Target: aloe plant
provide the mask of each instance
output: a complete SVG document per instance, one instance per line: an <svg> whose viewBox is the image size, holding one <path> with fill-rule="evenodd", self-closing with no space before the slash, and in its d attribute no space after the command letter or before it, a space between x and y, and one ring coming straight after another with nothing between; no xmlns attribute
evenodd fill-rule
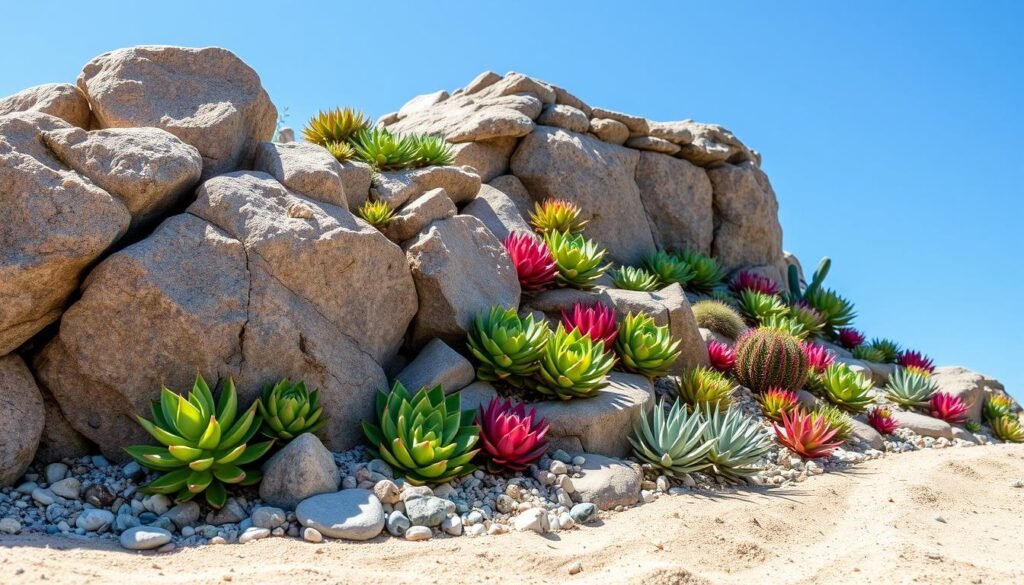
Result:
<svg viewBox="0 0 1024 585"><path fill-rule="evenodd" d="M705 435L707 424L699 410L691 415L677 400L667 412L663 403L656 406L651 417L642 409L640 415L634 420L633 433L628 438L638 459L651 465L670 477L681 478L689 473L706 469L710 464L706 457L712 446L712 440Z"/></svg>
<svg viewBox="0 0 1024 585"><path fill-rule="evenodd" d="M657 251L647 255L643 260L644 265L648 271L655 275L662 285L677 283L684 285L695 277L695 272L691 270L690 266L674 255L664 251Z"/></svg>
<svg viewBox="0 0 1024 585"><path fill-rule="evenodd" d="M932 380L922 374L903 368L896 368L889 376L885 390L890 400L902 406L910 408L925 408L929 403L937 388Z"/></svg>
<svg viewBox="0 0 1024 585"><path fill-rule="evenodd" d="M394 212L385 201L373 201L367 200L357 209L356 214L370 224L379 229L385 226L394 217Z"/></svg>
<svg viewBox="0 0 1024 585"><path fill-rule="evenodd" d="M256 404L263 421L261 433L270 438L288 441L304 433L316 433L328 420L323 414L323 408L319 402L319 390L308 391L303 381L292 382L286 378L264 388Z"/></svg>
<svg viewBox="0 0 1024 585"><path fill-rule="evenodd" d="M411 164L416 167L420 167L436 165L450 165L454 160L454 153L445 138L431 135L413 135L409 136L414 148L414 159Z"/></svg>
<svg viewBox="0 0 1024 585"><path fill-rule="evenodd" d="M674 253L675 257L685 264L693 275L683 284L686 289L697 293L708 294L722 284L725 277L725 272L714 258L702 253L690 250L685 250Z"/></svg>
<svg viewBox="0 0 1024 585"><path fill-rule="evenodd" d="M772 317L780 317L785 316L788 310L781 300L776 296L757 292L750 290L743 290L738 294L737 298L741 312L746 316L751 323L759 324Z"/></svg>
<svg viewBox="0 0 1024 585"><path fill-rule="evenodd" d="M360 132L370 127L370 120L362 112L347 107L322 112L312 117L303 131L304 138L309 142L325 146L332 143L339 144L344 144Z"/></svg>
<svg viewBox="0 0 1024 585"><path fill-rule="evenodd" d="M806 301L824 317L826 327L830 332L850 325L857 316L852 302L832 290L824 288L818 288L806 294Z"/></svg>
<svg viewBox="0 0 1024 585"><path fill-rule="evenodd" d="M674 388L678 399L688 406L689 410L701 411L708 407L714 407L725 411L733 402L733 392L735 385L720 372L709 368L691 368L682 373L679 377L674 379Z"/></svg>
<svg viewBox="0 0 1024 585"><path fill-rule="evenodd" d="M705 430L705 438L711 441L712 445L707 455L711 471L715 474L732 481L751 476L761 471L762 467L758 463L768 452L772 446L771 438L761 425L755 420L744 416L738 408L731 408L724 410L706 408L703 415L707 423Z"/></svg>
<svg viewBox="0 0 1024 585"><path fill-rule="evenodd" d="M414 165L417 160L417 143L410 137L393 134L386 129L376 127L369 129L364 129L355 134L351 141L356 157L360 160L369 164L375 169L383 171L403 169Z"/></svg>
<svg viewBox="0 0 1024 585"><path fill-rule="evenodd" d="M872 394L873 384L871 379L850 369L845 363L832 363L825 371L821 379L824 393L830 401L849 412L858 413L864 412L874 401Z"/></svg>
<svg viewBox="0 0 1024 585"><path fill-rule="evenodd" d="M645 269L635 267L625 266L617 270L612 271L611 275L616 288L627 290L640 291L648 292L658 290L661 286L657 277Z"/></svg>

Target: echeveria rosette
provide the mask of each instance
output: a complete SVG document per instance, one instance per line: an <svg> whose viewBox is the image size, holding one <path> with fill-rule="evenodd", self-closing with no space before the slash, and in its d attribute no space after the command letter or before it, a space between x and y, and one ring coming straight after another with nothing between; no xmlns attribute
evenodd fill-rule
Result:
<svg viewBox="0 0 1024 585"><path fill-rule="evenodd" d="M308 391L303 381L293 382L285 378L275 384L264 387L260 398L256 403L263 422L261 433L269 438L289 441L304 433L316 433L327 421L319 401L319 390Z"/></svg>
<svg viewBox="0 0 1024 585"><path fill-rule="evenodd" d="M864 412L874 401L872 394L873 384L871 379L858 372L854 372L844 363L834 363L827 367L821 379L823 394L833 403L849 412L858 413Z"/></svg>
<svg viewBox="0 0 1024 585"><path fill-rule="evenodd" d="M595 341L603 341L606 351L611 351L618 336L617 313L615 309L600 302L596 302L590 305L577 302L573 306L571 311L562 311L562 322L567 330L578 329Z"/></svg>
<svg viewBox="0 0 1024 585"><path fill-rule="evenodd" d="M592 397L603 387L607 385L606 376L615 363L614 354L605 351L603 342L595 341L577 329L568 330L560 323L543 352L540 362L540 367L531 379L529 386L544 397L565 400Z"/></svg>
<svg viewBox="0 0 1024 585"><path fill-rule="evenodd" d="M880 338L875 338L870 342L870 346L879 352L883 359L881 363L896 364L900 357L902 351L900 345L896 342L888 339Z"/></svg>
<svg viewBox="0 0 1024 585"><path fill-rule="evenodd" d="M835 333L835 338L839 345L848 350L854 350L855 348L864 344L866 339L863 333L852 327L839 328Z"/></svg>
<svg viewBox="0 0 1024 585"><path fill-rule="evenodd" d="M666 375L673 364L681 353L679 340L673 340L668 325L657 325L652 317L641 312L636 313L630 312L623 320L619 327L618 337L615 346L623 367L628 371L635 372L652 378Z"/></svg>
<svg viewBox="0 0 1024 585"><path fill-rule="evenodd" d="M815 415L822 417L827 421L828 425L836 430L836 439L846 441L852 437L853 433L853 420L849 414L835 405L831 404L819 404L813 411Z"/></svg>
<svg viewBox="0 0 1024 585"><path fill-rule="evenodd" d="M788 309L779 297L750 290L745 290L738 293L737 299L741 311L751 324L758 325L773 317L783 317L788 313Z"/></svg>
<svg viewBox="0 0 1024 585"><path fill-rule="evenodd" d="M884 435L892 434L898 427L890 409L883 407L874 407L869 412L867 416L867 421L875 430Z"/></svg>
<svg viewBox="0 0 1024 585"><path fill-rule="evenodd" d="M477 376L482 381L504 381L520 387L523 378L532 375L540 366L540 360L546 346L549 342L550 332L545 322L535 320L532 314L521 318L514 309L495 306L488 311L478 313L473 328L468 332L467 347L478 361Z"/></svg>
<svg viewBox="0 0 1024 585"><path fill-rule="evenodd" d="M731 372L735 365L735 354L733 350L730 346L715 340L708 340L707 345L710 364L712 368L722 373L727 373Z"/></svg>
<svg viewBox="0 0 1024 585"><path fill-rule="evenodd" d="M796 393L792 391L778 388L770 388L758 396L758 402L760 403L762 414L767 418L775 422L782 422L782 412L791 413L799 407L799 401Z"/></svg>
<svg viewBox="0 0 1024 585"><path fill-rule="evenodd" d="M546 438L549 426L544 418L537 419L534 407L527 410L523 403L514 403L509 399L493 397L485 409L482 404L476 420L481 430L480 435L481 450L480 455L486 459L488 469L495 471L503 469L514 471L522 471L535 462L545 453L548 445Z"/></svg>
<svg viewBox="0 0 1024 585"><path fill-rule="evenodd" d="M702 294L708 294L721 285L725 277L725 272L714 258L702 253L690 250L683 250L674 253L675 257L687 266L692 275L684 285L687 290Z"/></svg>
<svg viewBox="0 0 1024 585"><path fill-rule="evenodd" d="M663 251L656 251L647 255L643 260L644 267L651 273L655 275L663 286L675 283L685 286L695 275L688 265L673 254Z"/></svg>
<svg viewBox="0 0 1024 585"><path fill-rule="evenodd" d="M1019 443L1024 442L1024 424L1017 415L1008 415L989 421L989 426L994 436L999 439L1008 442Z"/></svg>
<svg viewBox="0 0 1024 585"><path fill-rule="evenodd" d="M480 428L473 423L475 412L471 410L461 410L459 393L446 396L442 387L422 388L412 396L400 382L396 382L390 393L378 391L376 398L376 422L363 421L362 429L368 441L370 454L387 462L397 474L413 485L438 485L471 473L477 469L471 462L480 449L473 449L479 439Z"/></svg>
<svg viewBox="0 0 1024 585"><path fill-rule="evenodd" d="M209 387L201 375L197 375L194 385L186 398L165 388L161 388L160 399L151 405L152 422L137 415L136 420L161 446L139 445L129 447L124 450L144 467L163 473L160 477L143 488L144 493L172 495L177 503L191 501L197 494L204 493L207 501L214 508L221 508L227 500L226 484L253 485L259 482L262 476L258 469L246 469L267 454L274 441L248 444L260 428L261 421L254 402L239 418L237 396L232 379L228 378L216 404Z"/></svg>
<svg viewBox="0 0 1024 585"><path fill-rule="evenodd" d="M1010 416L1013 412L1014 404L1013 400L1008 396L1000 394L993 394L984 399L982 413L983 418L989 422L1006 416Z"/></svg>
<svg viewBox="0 0 1024 585"><path fill-rule="evenodd" d="M932 360L920 352L915 350L905 350L899 353L897 364L902 367L929 374L933 373L935 368Z"/></svg>
<svg viewBox="0 0 1024 585"><path fill-rule="evenodd" d="M610 264L604 264L605 250L599 247L594 241L586 239L582 235L556 231L549 231L544 234L545 242L550 250L558 270L555 282L560 286L577 288L583 290L587 290L596 286L596 281L610 268Z"/></svg>
<svg viewBox="0 0 1024 585"><path fill-rule="evenodd" d="M932 397L930 404L930 415L935 418L939 419L951 424L962 424L966 421L968 412L968 407L960 397L943 392L936 392Z"/></svg>
<svg viewBox="0 0 1024 585"><path fill-rule="evenodd" d="M720 372L710 368L699 367L686 370L672 381L677 396L690 410L697 411L705 410L709 406L724 410L732 405L733 395L735 384Z"/></svg>
<svg viewBox="0 0 1024 585"><path fill-rule="evenodd" d="M822 333L825 323L824 317L819 312L804 301L798 301L789 307L788 318L800 324L806 333L804 337L811 338L816 338Z"/></svg>
<svg viewBox="0 0 1024 585"><path fill-rule="evenodd" d="M633 432L628 438L638 459L655 467L668 476L680 479L689 473L706 469L710 464L707 460L707 455L712 446L712 440L705 436L706 422L699 411L692 414L677 400L667 412L664 403L658 404L650 417L644 408L634 422Z"/></svg>
<svg viewBox="0 0 1024 585"><path fill-rule="evenodd" d="M906 408L915 408L922 409L928 406L932 397L937 391L937 387L929 377L907 369L897 367L889 376L885 390L889 399L893 402Z"/></svg>
<svg viewBox="0 0 1024 585"><path fill-rule="evenodd" d="M650 292L661 289L661 284L656 276L644 268L638 267L625 266L611 272L611 277L616 288L635 291Z"/></svg>
<svg viewBox="0 0 1024 585"><path fill-rule="evenodd" d="M511 232L502 242L516 270L521 289L525 292L535 292L543 290L553 284L558 272L558 268L549 248L545 242L530 232Z"/></svg>
<svg viewBox="0 0 1024 585"><path fill-rule="evenodd" d="M546 234L550 232L560 232L574 234L582 232L587 222L580 217L581 211L577 205L565 199L549 198L541 202L535 203L535 208L529 218L532 226L539 234Z"/></svg>
<svg viewBox="0 0 1024 585"><path fill-rule="evenodd" d="M779 443L802 458L809 459L828 457L843 442L836 439L837 430L829 425L827 419L815 413L807 413L799 410L793 413L782 413L782 419L781 424L776 424L774 428Z"/></svg>

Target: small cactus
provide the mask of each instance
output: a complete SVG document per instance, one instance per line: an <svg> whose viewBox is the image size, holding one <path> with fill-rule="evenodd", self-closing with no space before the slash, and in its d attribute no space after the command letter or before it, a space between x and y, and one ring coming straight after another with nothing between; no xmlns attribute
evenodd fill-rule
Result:
<svg viewBox="0 0 1024 585"><path fill-rule="evenodd" d="M734 370L737 380L744 386L756 392L763 392L772 387L795 391L800 390L807 377L808 363L799 341L792 336L779 331L760 328L749 332L737 342L735 349L736 359Z"/></svg>

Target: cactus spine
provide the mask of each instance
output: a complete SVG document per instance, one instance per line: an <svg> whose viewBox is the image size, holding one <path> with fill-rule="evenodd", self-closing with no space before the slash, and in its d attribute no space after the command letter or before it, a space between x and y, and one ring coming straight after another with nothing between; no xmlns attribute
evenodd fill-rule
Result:
<svg viewBox="0 0 1024 585"><path fill-rule="evenodd" d="M755 392L763 392L772 387L795 391L800 390L807 378L808 363L798 340L790 335L779 331L762 328L750 331L738 341L735 348L736 359L734 374L740 383Z"/></svg>

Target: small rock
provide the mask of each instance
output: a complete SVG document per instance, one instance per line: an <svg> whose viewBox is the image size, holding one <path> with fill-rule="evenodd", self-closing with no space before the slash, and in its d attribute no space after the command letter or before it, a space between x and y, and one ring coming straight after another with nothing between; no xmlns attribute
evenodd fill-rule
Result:
<svg viewBox="0 0 1024 585"><path fill-rule="evenodd" d="M186 526L180 529L182 537L188 538L194 535L196 531L192 526Z"/></svg>
<svg viewBox="0 0 1024 585"><path fill-rule="evenodd" d="M171 502L169 498L162 494L155 494L144 498L143 503L145 509L159 515L166 513L171 508Z"/></svg>
<svg viewBox="0 0 1024 585"><path fill-rule="evenodd" d="M240 522L246 517L245 511L235 498L229 498L224 506L207 517L207 522L214 525L233 524Z"/></svg>
<svg viewBox="0 0 1024 585"><path fill-rule="evenodd" d="M431 527L440 525L448 514L446 500L433 496L427 496L406 501L406 513L413 526L426 526Z"/></svg>
<svg viewBox="0 0 1024 585"><path fill-rule="evenodd" d="M946 521L944 517L940 516L936 516L935 519L937 521L941 523L946 523Z"/></svg>
<svg viewBox="0 0 1024 585"><path fill-rule="evenodd" d="M0 520L0 532L8 534L16 534L20 531L22 527L19 521L13 518L4 518Z"/></svg>
<svg viewBox="0 0 1024 585"><path fill-rule="evenodd" d="M582 456L576 455L578 456L573 457L571 461L572 464L576 466L581 466L585 464L586 463L586 459Z"/></svg>
<svg viewBox="0 0 1024 585"><path fill-rule="evenodd" d="M327 537L354 540L369 540L379 535L385 525L385 516L380 503L371 491L356 488L332 493L316 495L300 502L296 509L295 514L299 522L304 526L315 528Z"/></svg>
<svg viewBox="0 0 1024 585"><path fill-rule="evenodd" d="M387 478L392 479L394 478L394 472L390 465L384 461L379 459L373 459L367 464L367 468L372 472L380 474Z"/></svg>
<svg viewBox="0 0 1024 585"><path fill-rule="evenodd" d="M513 522L514 527L518 531L533 531L542 534L550 530L547 511L541 508L531 508L516 516Z"/></svg>
<svg viewBox="0 0 1024 585"><path fill-rule="evenodd" d="M429 527L423 526L411 526L405 533L406 540L413 541L422 541L431 539L433 535L432 531Z"/></svg>
<svg viewBox="0 0 1024 585"><path fill-rule="evenodd" d="M179 530L186 526L191 526L198 522L200 514L200 509L198 503L194 501L190 501L183 504L176 505L166 512L162 516L170 520Z"/></svg>
<svg viewBox="0 0 1024 585"><path fill-rule="evenodd" d="M389 534L398 537L404 536L406 532L412 525L407 516L403 512L395 510L389 514L386 521L386 528Z"/></svg>
<svg viewBox="0 0 1024 585"><path fill-rule="evenodd" d="M484 535L488 529L482 524L476 524L469 527L467 531L468 536L472 537L476 537Z"/></svg>
<svg viewBox="0 0 1024 585"><path fill-rule="evenodd" d="M99 469L104 469L110 466L109 462L106 458L101 455L95 455L91 457L91 461L94 466Z"/></svg>
<svg viewBox="0 0 1024 585"><path fill-rule="evenodd" d="M1010 483L1010 487L1015 488L1024 488L1024 481L1020 480L1015 480Z"/></svg>
<svg viewBox="0 0 1024 585"><path fill-rule="evenodd" d="M461 519L458 515L453 515L448 517L441 523L441 527L444 532L452 536L460 536L463 532L463 524Z"/></svg>
<svg viewBox="0 0 1024 585"><path fill-rule="evenodd" d="M559 524L562 530L566 530L575 527L575 521L568 512L563 512L558 516Z"/></svg>
<svg viewBox="0 0 1024 585"><path fill-rule="evenodd" d="M291 441L280 451L271 457L263 466L264 476L260 484L259 491L260 498L269 505L290 509L295 507L301 502L316 495L336 492L340 477L340 472L331 453L314 434L304 433Z"/></svg>
<svg viewBox="0 0 1024 585"><path fill-rule="evenodd" d="M214 545L219 545L226 544L226 539L220 536L216 536L209 539L209 544Z"/></svg>
<svg viewBox="0 0 1024 585"><path fill-rule="evenodd" d="M508 533L509 529L507 525L495 522L491 524L487 531L487 535L496 535Z"/></svg>
<svg viewBox="0 0 1024 585"><path fill-rule="evenodd" d="M384 504L394 504L401 500L401 492L395 483L388 479L377 481L373 488L374 495Z"/></svg>
<svg viewBox="0 0 1024 585"><path fill-rule="evenodd" d="M592 503L581 503L573 506L570 511L569 514L574 521L579 524L584 524L596 518L597 512L597 506Z"/></svg>
<svg viewBox="0 0 1024 585"><path fill-rule="evenodd" d="M114 502L117 496L106 485L100 484L95 484L87 488L84 495L84 500L91 505L102 508L110 507Z"/></svg>
<svg viewBox="0 0 1024 585"><path fill-rule="evenodd" d="M122 468L121 472L124 477L134 480L140 478L143 474L143 470L140 464L135 461L131 461Z"/></svg>
<svg viewBox="0 0 1024 585"><path fill-rule="evenodd" d="M516 509L517 505L515 500L510 496L506 494L500 494L496 500L496 508L501 513L509 513Z"/></svg>
<svg viewBox="0 0 1024 585"><path fill-rule="evenodd" d="M115 517L113 513L107 510L99 509L86 509L80 513L75 523L77 527L89 532L98 532L110 527L115 522Z"/></svg>
<svg viewBox="0 0 1024 585"><path fill-rule="evenodd" d="M65 478L68 472L68 465L58 462L56 463L52 463L46 466L44 470L44 476L46 479L47 484L53 484Z"/></svg>
<svg viewBox="0 0 1024 585"><path fill-rule="evenodd" d="M275 507L267 506L262 506L255 509L252 514L252 525L261 528L274 529L285 523L286 517L284 510Z"/></svg>
<svg viewBox="0 0 1024 585"><path fill-rule="evenodd" d="M569 567L568 571L570 575L574 575L582 572L583 568L581 563L577 561L577 562L572 563Z"/></svg>
<svg viewBox="0 0 1024 585"><path fill-rule="evenodd" d="M656 498L655 493L649 490L641 490L640 498L643 503L649 503L653 502Z"/></svg>
<svg viewBox="0 0 1024 585"><path fill-rule="evenodd" d="M256 527L254 526L247 529L239 536L238 541L239 544L245 544L249 542L269 537L271 533L270 529Z"/></svg>
<svg viewBox="0 0 1024 585"><path fill-rule="evenodd" d="M427 486L407 486L402 491L401 496L402 502L407 502L413 499L432 496L434 492Z"/></svg>
<svg viewBox="0 0 1024 585"><path fill-rule="evenodd" d="M558 486L568 494L573 494L575 491L575 487L571 479L568 475L563 475L558 477Z"/></svg>
<svg viewBox="0 0 1024 585"><path fill-rule="evenodd" d="M47 489L37 488L31 492L32 499L43 506L48 506L56 501L54 493Z"/></svg>
<svg viewBox="0 0 1024 585"><path fill-rule="evenodd" d="M569 472L565 463L557 460L553 460L549 466L549 470L552 474L559 475L563 475Z"/></svg>
<svg viewBox="0 0 1024 585"><path fill-rule="evenodd" d="M568 464L572 463L572 457L565 451L561 449L557 449L552 455L553 459Z"/></svg>
<svg viewBox="0 0 1024 585"><path fill-rule="evenodd" d="M302 536L303 540L313 543L319 543L323 541L323 537L321 533L314 528L307 527L302 530Z"/></svg>

